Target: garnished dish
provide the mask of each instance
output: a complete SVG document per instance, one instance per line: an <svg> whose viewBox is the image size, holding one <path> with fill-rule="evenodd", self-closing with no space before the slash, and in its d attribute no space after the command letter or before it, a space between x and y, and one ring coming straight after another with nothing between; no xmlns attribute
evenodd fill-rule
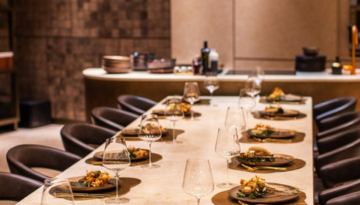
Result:
<svg viewBox="0 0 360 205"><path fill-rule="evenodd" d="M297 188L286 185L275 183L267 183L264 178L256 176L248 180L240 179L240 187L235 187L229 190L228 193L231 198L247 203L278 203L287 201L295 199L299 196L299 192Z"/></svg>
<svg viewBox="0 0 360 205"><path fill-rule="evenodd" d="M259 123L254 126L254 128L250 129L247 131L248 133L251 137L264 138L285 138L294 137L296 133L296 131L294 130L283 129L275 128L265 124Z"/></svg>
<svg viewBox="0 0 360 205"><path fill-rule="evenodd" d="M68 180L71 182L72 190L81 192L84 191L96 191L114 188L115 186L115 179L112 179L108 173L97 170L95 171L91 171L87 172L86 176L82 177L75 177Z"/></svg>
<svg viewBox="0 0 360 205"><path fill-rule="evenodd" d="M281 154L273 154L269 151L266 148L253 146L248 149L248 151L239 154L241 155L236 158L239 162L240 162L247 165L258 166L275 166L284 165L288 164L293 161L294 158L292 156Z"/></svg>
<svg viewBox="0 0 360 205"><path fill-rule="evenodd" d="M183 110L185 116L186 115L191 115L191 105L188 103L184 103L183 101L180 105L182 110ZM158 115L163 116L165 115L165 110L153 110L153 113ZM175 104L171 103L168 105L170 108L170 109L175 106L180 106L178 105L177 105L174 103Z"/></svg>
<svg viewBox="0 0 360 205"><path fill-rule="evenodd" d="M294 110L284 109L280 106L275 106L277 107L271 106L267 107L266 106L264 111L260 111L258 112L264 116L273 117L294 117L299 115L300 114L299 111Z"/></svg>
<svg viewBox="0 0 360 205"><path fill-rule="evenodd" d="M137 137L139 133L139 128L135 128L127 127L129 128L125 128L121 130L121 134L127 136L135 136ZM162 133L162 135L164 135L168 134L168 133L167 129L166 129L160 125L160 129Z"/></svg>
<svg viewBox="0 0 360 205"><path fill-rule="evenodd" d="M288 102L298 102L302 101L302 96L295 95L291 94L285 94L284 91L280 88L279 87L275 87L273 92L269 95L266 98L267 101L272 102L279 102L283 101Z"/></svg>
<svg viewBox="0 0 360 205"><path fill-rule="evenodd" d="M138 161L146 159L149 157L149 151L147 150L142 149L131 146L128 146L128 150L130 154L130 157L131 161ZM101 160L102 160L103 156L103 151L99 152L96 152L93 157L96 159Z"/></svg>

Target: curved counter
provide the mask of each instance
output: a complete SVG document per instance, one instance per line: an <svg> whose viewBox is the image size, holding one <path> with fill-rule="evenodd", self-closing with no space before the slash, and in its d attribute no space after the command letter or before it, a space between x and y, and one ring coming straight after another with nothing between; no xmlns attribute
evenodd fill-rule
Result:
<svg viewBox="0 0 360 205"><path fill-rule="evenodd" d="M124 94L130 94L142 96L153 100L158 101L169 95L182 95L183 91L184 82L189 81L195 81L199 83L200 91L202 95L209 95L209 92L201 85L206 76L189 76L169 74L154 74L146 72L133 72L121 74L107 74L102 68L89 68L82 71L85 78L85 92L87 120L90 120L90 115L91 111L94 107L103 106L117 107L117 96ZM266 75L262 84L262 89L261 94L264 95L271 93L276 86L282 88L285 93L291 93L306 96L312 96L314 104L338 97L343 96L354 96L360 99L360 93L358 90L360 87L360 70L357 70L357 75L349 75L347 72L342 75L332 75L330 69L323 72L318 72L314 73L308 72L298 72L294 75ZM214 95L227 96L231 96L238 95L240 88L244 87L248 75L227 75L225 71L217 76L220 83L220 88L214 92ZM360 111L360 102L356 108Z"/></svg>

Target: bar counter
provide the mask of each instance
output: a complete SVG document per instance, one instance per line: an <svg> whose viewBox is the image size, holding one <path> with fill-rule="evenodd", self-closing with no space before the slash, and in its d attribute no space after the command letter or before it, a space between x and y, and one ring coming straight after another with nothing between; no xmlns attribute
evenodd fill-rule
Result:
<svg viewBox="0 0 360 205"><path fill-rule="evenodd" d="M141 183L133 187L125 196L131 200L126 204L151 205L167 204L176 205L196 205L196 198L186 194L182 189L182 184L186 161L187 158L205 158L209 159L215 184L221 183L226 181L226 160L215 153L215 145L218 128L224 126L226 111L228 106L236 106L238 101L238 97L223 97L215 96L213 102L216 106L212 107L207 104L195 104L191 110L202 114L193 121L188 117L181 120L176 123L176 129L184 131L179 133L177 139L183 143L177 144L168 143L171 139L167 141L155 141L152 145L152 151L162 156L162 159L154 163L162 167L151 170L145 170L138 166L131 166L120 172L120 177L130 177L140 179ZM305 104L291 105L283 105L284 109L296 109L307 116L294 120L282 120L278 121L262 119L256 119L250 116L250 120L249 127L253 127L257 123L261 122L278 128L289 129L293 129L306 135L301 141L289 143L245 143L241 142L241 151L244 152L251 146L260 146L265 148L274 153L291 155L298 159L305 161L304 167L298 169L285 171L276 171L272 173L257 173L244 170L239 170L229 169L229 181L235 183L240 183L240 179L249 179L257 175L266 179L267 182L274 182L288 185L296 187L306 194L305 202L309 205L313 204L313 174L312 121L312 99L307 96ZM93 156L95 152L102 151L105 147L102 145L87 156L59 175L59 177L73 177L86 175L86 171L96 170L107 171L112 175L115 174L103 167L89 164L84 161ZM40 188L17 204L20 205L39 204L41 197L41 193L42 189ZM213 204L211 199L215 194L228 190L216 187L213 192L203 197L200 204L205 205ZM148 143L140 140L135 136L135 140L127 140L127 145L148 149ZM82 205L80 204L92 205L105 204L103 199L93 199L89 200L78 200L75 204ZM172 128L172 123L168 120L164 119L160 119L160 124L166 128ZM161 101L147 113L151 113L153 109L163 109L166 107ZM267 104L259 103L255 109L263 110ZM128 127L137 127L141 119L137 119Z"/></svg>
<svg viewBox="0 0 360 205"><path fill-rule="evenodd" d="M92 109L99 106L104 106L117 107L116 98L123 94L130 94L142 96L153 100L158 101L169 95L182 95L185 81L195 81L199 83L200 91L202 95L209 95L209 92L202 86L205 76L198 75L192 76L182 76L171 74L154 74L146 72L133 72L121 74L107 74L102 68L88 68L83 71L85 82L85 90L86 110L87 120L90 121L90 114ZM357 70L357 75L350 75L347 71L340 75L332 75L330 68L323 72L298 72L294 75L266 75L263 81L262 86L261 95L270 94L276 86L282 88L285 93L290 93L305 96L312 96L314 105L315 104L341 96L354 96L360 100L360 92L358 92L360 84L360 69ZM224 72L218 75L220 83L220 88L214 92L214 95L221 96L238 96L241 87L243 88L247 79L247 75L228 75ZM360 111L360 102L355 109Z"/></svg>

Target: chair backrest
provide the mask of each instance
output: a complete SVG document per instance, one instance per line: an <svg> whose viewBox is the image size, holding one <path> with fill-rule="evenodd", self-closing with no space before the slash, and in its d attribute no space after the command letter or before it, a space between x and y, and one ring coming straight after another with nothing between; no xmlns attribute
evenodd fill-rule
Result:
<svg viewBox="0 0 360 205"><path fill-rule="evenodd" d="M334 198L338 197L355 192L359 192L360 190L360 179L359 179L346 183L340 186L336 186L332 188L326 189L319 193L318 197L320 205L325 205L327 201L328 201Z"/></svg>
<svg viewBox="0 0 360 205"><path fill-rule="evenodd" d="M64 125L60 132L63 144L66 151L75 154L79 156L84 157L94 150L98 146L104 143L106 139L112 137L117 133L115 131L99 126L91 124L83 123L73 123Z"/></svg>
<svg viewBox="0 0 360 205"><path fill-rule="evenodd" d="M7 162L11 173L19 174L42 182L49 177L32 169L32 167L37 167L53 169L59 171L63 171L82 158L71 153L60 150L55 148L39 145L20 145L10 149L7 153Z"/></svg>
<svg viewBox="0 0 360 205"><path fill-rule="evenodd" d="M360 139L360 126L356 126L354 127L350 126L347 130L341 131L331 135L322 138L317 140L317 145L319 154L322 154L333 150L348 144L358 139Z"/></svg>
<svg viewBox="0 0 360 205"><path fill-rule="evenodd" d="M0 200L6 200L19 201L21 200L34 191L44 184L40 182L26 177L15 174L3 172L0 172Z"/></svg>
<svg viewBox="0 0 360 205"><path fill-rule="evenodd" d="M116 131L116 132L121 130L127 126L129 124L139 117L138 115L122 110L116 109L117 108L103 107L97 107L92 110L92 118L93 124L104 127Z"/></svg>
<svg viewBox="0 0 360 205"><path fill-rule="evenodd" d="M319 123L319 121L328 117L334 116L338 114L350 111L354 111L357 101L355 97L350 96L348 97L343 97L337 98L324 102L317 104L313 106L313 116L316 123L319 131L323 131L324 130Z"/></svg>
<svg viewBox="0 0 360 205"><path fill-rule="evenodd" d="M320 126L323 127L324 131L318 133L316 137L317 140L330 135L343 131L350 129L348 128L358 127L360 124L360 112L350 111L351 112L341 113L341 114L330 117L323 119L319 122Z"/></svg>
<svg viewBox="0 0 360 205"><path fill-rule="evenodd" d="M325 204L328 205L356 205L360 204L360 191L352 193L335 198L330 200Z"/></svg>
<svg viewBox="0 0 360 205"><path fill-rule="evenodd" d="M142 97L133 95L122 95L117 98L117 101L121 109L131 112L138 115L142 115L143 114L152 107L158 103L154 101L147 98Z"/></svg>
<svg viewBox="0 0 360 205"><path fill-rule="evenodd" d="M315 157L314 162L315 168L317 173L320 177L321 179L321 174L319 171L323 166L331 163L350 158L359 156L360 154L360 138L346 145L331 151L319 155Z"/></svg>

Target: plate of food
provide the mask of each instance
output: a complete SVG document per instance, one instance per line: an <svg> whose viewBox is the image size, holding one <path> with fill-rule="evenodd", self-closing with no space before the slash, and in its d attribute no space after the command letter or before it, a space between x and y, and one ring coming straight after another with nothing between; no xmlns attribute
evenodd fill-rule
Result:
<svg viewBox="0 0 360 205"><path fill-rule="evenodd" d="M149 157L149 151L144 149L137 148L129 145L128 150L130 154L130 157L131 161L138 161L142 160L150 158ZM102 160L103 158L103 151L99 152L96 152L93 157L98 160Z"/></svg>
<svg viewBox="0 0 360 205"><path fill-rule="evenodd" d="M257 166L280 166L285 165L291 163L294 159L294 157L289 155L281 154L274 154L262 147L250 147L247 152L240 153L240 156L236 157L237 160L242 163L246 165Z"/></svg>
<svg viewBox="0 0 360 205"><path fill-rule="evenodd" d="M281 88L277 87L275 87L273 92L270 95L266 96L266 100L270 102L282 102L280 101L287 102L301 102L303 100L302 96L291 94L285 94Z"/></svg>
<svg viewBox="0 0 360 205"><path fill-rule="evenodd" d="M105 190L115 188L116 184L116 180L110 176L107 172L102 172L98 170L97 171L93 171L87 172L86 176L69 178L70 183L73 191L76 192L93 192Z"/></svg>
<svg viewBox="0 0 360 205"><path fill-rule="evenodd" d="M300 113L300 112L296 110L284 109L280 106L275 107L271 106L267 107L266 107L264 111L259 111L260 114L264 116L273 117L295 117L299 115Z"/></svg>
<svg viewBox="0 0 360 205"><path fill-rule="evenodd" d="M184 113L184 115L191 115L191 105L188 103L181 103L180 105ZM153 110L153 114L155 114L161 116L165 116L166 113L164 112L167 110L161 109L156 109L158 110ZM175 107L176 105L176 104L172 104L168 105L170 107L170 111L174 105Z"/></svg>
<svg viewBox="0 0 360 205"><path fill-rule="evenodd" d="M121 134L125 136L135 136L137 137L139 133L139 128L135 128L130 127L126 128L125 128L121 130ZM161 126L160 127L162 134L163 135L167 135L168 133L167 129L166 129Z"/></svg>
<svg viewBox="0 0 360 205"><path fill-rule="evenodd" d="M282 129L271 127L270 125L260 124L262 123L254 125L254 128L247 130L247 132L251 137L264 138L279 138L279 139L283 138L287 138L294 137L296 133L296 130Z"/></svg>
<svg viewBox="0 0 360 205"><path fill-rule="evenodd" d="M228 195L232 198L236 200L241 201L245 203L266 204L275 204L289 201L298 198L299 194L299 190L297 188L287 185L276 183L269 183L265 182L265 179L256 176L248 180L241 179L239 186L233 188L228 191Z"/></svg>

